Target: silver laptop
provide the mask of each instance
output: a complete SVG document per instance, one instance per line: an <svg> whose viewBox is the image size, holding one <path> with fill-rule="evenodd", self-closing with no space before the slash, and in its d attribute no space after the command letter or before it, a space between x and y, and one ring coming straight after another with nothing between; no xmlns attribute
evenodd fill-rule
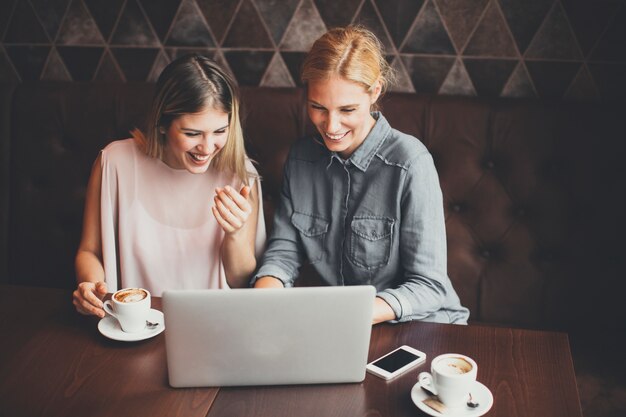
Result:
<svg viewBox="0 0 626 417"><path fill-rule="evenodd" d="M360 382L364 379L370 338L375 290L373 286L348 286L344 287L320 287L273 289L186 290L164 291L163 306L165 318L165 337L169 382L172 387L201 387Z"/></svg>

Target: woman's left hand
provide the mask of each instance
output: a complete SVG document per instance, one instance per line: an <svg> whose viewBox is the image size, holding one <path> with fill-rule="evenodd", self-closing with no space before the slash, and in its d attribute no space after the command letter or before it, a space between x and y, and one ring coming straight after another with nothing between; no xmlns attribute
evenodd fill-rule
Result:
<svg viewBox="0 0 626 417"><path fill-rule="evenodd" d="M216 194L214 197L215 206L212 207L212 211L217 221L225 232L232 235L242 229L249 217L252 211L252 207L250 203L250 186L245 186L238 192L230 186L222 188L216 188Z"/></svg>

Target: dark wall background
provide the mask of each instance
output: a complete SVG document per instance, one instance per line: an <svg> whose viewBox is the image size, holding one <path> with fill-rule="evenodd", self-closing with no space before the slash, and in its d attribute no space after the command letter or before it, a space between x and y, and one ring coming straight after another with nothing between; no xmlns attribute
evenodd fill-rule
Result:
<svg viewBox="0 0 626 417"><path fill-rule="evenodd" d="M232 72L241 85L280 87L298 85L298 66L313 41L328 28L357 21L371 28L385 44L389 59L398 74L397 91L475 96L535 97L590 101L626 98L626 2L617 0L181 0L0 0L0 81L51 80L155 80L163 66L180 54L197 51L213 57Z"/></svg>

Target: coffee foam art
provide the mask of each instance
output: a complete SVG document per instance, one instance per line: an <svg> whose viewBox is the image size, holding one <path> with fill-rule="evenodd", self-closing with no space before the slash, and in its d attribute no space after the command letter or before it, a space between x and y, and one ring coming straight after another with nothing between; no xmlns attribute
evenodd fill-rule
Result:
<svg viewBox="0 0 626 417"><path fill-rule="evenodd" d="M127 303L131 303L140 301L147 297L146 291L139 289L130 289L124 290L119 292L115 294L115 299L120 302Z"/></svg>
<svg viewBox="0 0 626 417"><path fill-rule="evenodd" d="M454 357L450 358L446 358L441 360L436 364L436 368L439 372L450 375L459 375L464 374L470 372L473 368L471 364L464 359L459 357Z"/></svg>

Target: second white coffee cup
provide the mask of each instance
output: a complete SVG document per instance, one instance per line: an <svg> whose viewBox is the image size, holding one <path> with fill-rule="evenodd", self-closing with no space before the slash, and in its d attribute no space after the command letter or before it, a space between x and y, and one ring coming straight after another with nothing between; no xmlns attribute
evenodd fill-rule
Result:
<svg viewBox="0 0 626 417"><path fill-rule="evenodd" d="M431 373L423 372L419 374L418 379L420 385L429 391L437 395L440 401L445 405L452 408L466 405L470 394L474 386L477 376L477 365L475 361L465 355L453 353L439 355L433 359L431 363Z"/></svg>
<svg viewBox="0 0 626 417"><path fill-rule="evenodd" d="M105 311L117 319L123 331L129 333L135 333L143 331L146 326L146 322L151 306L151 298L150 294L147 290L140 288L125 288L114 293L110 300L105 301L103 307Z"/></svg>

